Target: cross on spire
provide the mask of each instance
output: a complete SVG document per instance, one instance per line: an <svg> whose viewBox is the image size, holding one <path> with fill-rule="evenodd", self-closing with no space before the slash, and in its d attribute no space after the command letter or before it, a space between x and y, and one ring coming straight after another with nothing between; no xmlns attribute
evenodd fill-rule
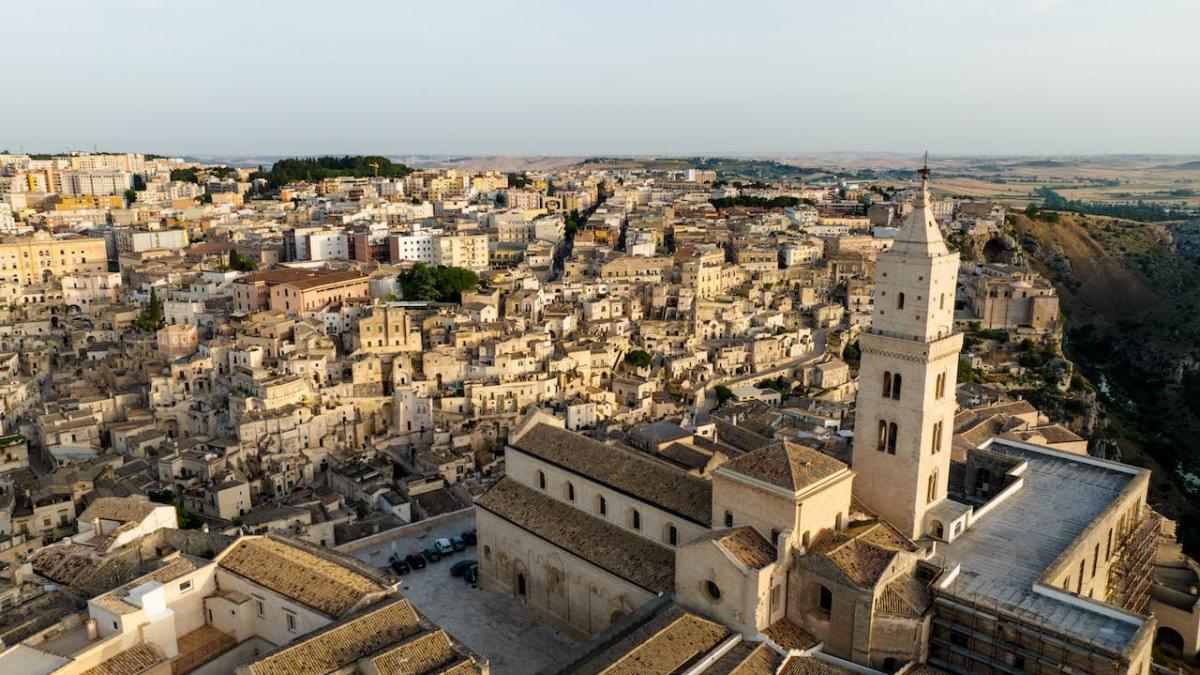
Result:
<svg viewBox="0 0 1200 675"><path fill-rule="evenodd" d="M918 171L919 175L922 177L923 181L927 181L930 174L931 170L928 165L928 151L925 151L924 156L923 166Z"/></svg>

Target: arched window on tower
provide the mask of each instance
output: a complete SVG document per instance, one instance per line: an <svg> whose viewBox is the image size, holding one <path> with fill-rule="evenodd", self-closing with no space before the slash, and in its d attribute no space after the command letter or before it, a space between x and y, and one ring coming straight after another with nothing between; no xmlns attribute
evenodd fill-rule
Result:
<svg viewBox="0 0 1200 675"><path fill-rule="evenodd" d="M945 308L945 295L943 292L940 296L939 307L939 309L944 310Z"/></svg>
<svg viewBox="0 0 1200 675"><path fill-rule="evenodd" d="M897 305L897 309L900 310L904 309L905 301L905 295L902 291L898 294Z"/></svg>
<svg viewBox="0 0 1200 675"><path fill-rule="evenodd" d="M897 439L898 431L896 423L892 422L888 427L887 450L888 454L896 454Z"/></svg>
<svg viewBox="0 0 1200 675"><path fill-rule="evenodd" d="M927 503L932 503L934 500L937 492L938 478L938 473L936 469L930 474L928 479L927 492Z"/></svg>
<svg viewBox="0 0 1200 675"><path fill-rule="evenodd" d="M902 379L901 375L898 373L893 376L892 383L892 398L895 400L900 400L901 393Z"/></svg>
<svg viewBox="0 0 1200 675"><path fill-rule="evenodd" d="M888 429L887 422L883 420L879 420L879 430L877 450L883 453L886 449L888 434Z"/></svg>
<svg viewBox="0 0 1200 675"><path fill-rule="evenodd" d="M946 380L946 373L943 372L938 374L935 379L935 398L940 399L944 396Z"/></svg>
<svg viewBox="0 0 1200 675"><path fill-rule="evenodd" d="M892 376L890 372L886 371L883 374L883 386L882 390L884 398L891 398L892 382Z"/></svg>

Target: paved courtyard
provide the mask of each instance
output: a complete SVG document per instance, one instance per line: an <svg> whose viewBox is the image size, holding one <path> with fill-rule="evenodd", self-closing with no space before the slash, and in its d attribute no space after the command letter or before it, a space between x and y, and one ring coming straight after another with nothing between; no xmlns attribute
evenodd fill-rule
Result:
<svg viewBox="0 0 1200 675"><path fill-rule="evenodd" d="M402 577L401 591L420 611L468 647L489 660L492 672L498 675L512 675L532 673L569 654L580 643L570 635L539 623L534 612L511 596L492 593L450 576L449 567L460 560L477 559L476 547L469 547L463 552L457 553ZM437 537L449 537L474 527L474 512L470 511L424 528L409 526L399 537L348 553L381 568L393 551L402 555L427 548Z"/></svg>

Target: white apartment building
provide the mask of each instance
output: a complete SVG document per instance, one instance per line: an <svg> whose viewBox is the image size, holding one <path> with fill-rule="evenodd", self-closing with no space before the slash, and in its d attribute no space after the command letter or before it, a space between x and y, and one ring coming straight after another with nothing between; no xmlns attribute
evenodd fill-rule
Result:
<svg viewBox="0 0 1200 675"><path fill-rule="evenodd" d="M336 259L337 260L349 260L349 237L345 232L335 231L322 231L324 232L313 233L308 236L308 243L309 259L315 261Z"/></svg>
<svg viewBox="0 0 1200 675"><path fill-rule="evenodd" d="M394 235L389 237L389 257L392 262L407 261L422 262L428 264L433 264L435 257L436 235L426 234L416 234L412 235Z"/></svg>
<svg viewBox="0 0 1200 675"><path fill-rule="evenodd" d="M167 249L176 250L186 248L190 243L188 231L182 229L145 231L128 228L116 228L114 231L117 249L121 253L139 253L145 251L159 249Z"/></svg>

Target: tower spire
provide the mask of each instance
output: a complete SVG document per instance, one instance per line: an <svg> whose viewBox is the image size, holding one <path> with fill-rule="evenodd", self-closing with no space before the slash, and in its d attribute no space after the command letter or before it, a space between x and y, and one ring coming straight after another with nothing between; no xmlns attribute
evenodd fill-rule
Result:
<svg viewBox="0 0 1200 675"><path fill-rule="evenodd" d="M921 176L921 182L920 191L916 198L917 202L916 206L923 206L928 203L928 181L931 170L928 164L928 151L925 151L922 167L916 171Z"/></svg>

